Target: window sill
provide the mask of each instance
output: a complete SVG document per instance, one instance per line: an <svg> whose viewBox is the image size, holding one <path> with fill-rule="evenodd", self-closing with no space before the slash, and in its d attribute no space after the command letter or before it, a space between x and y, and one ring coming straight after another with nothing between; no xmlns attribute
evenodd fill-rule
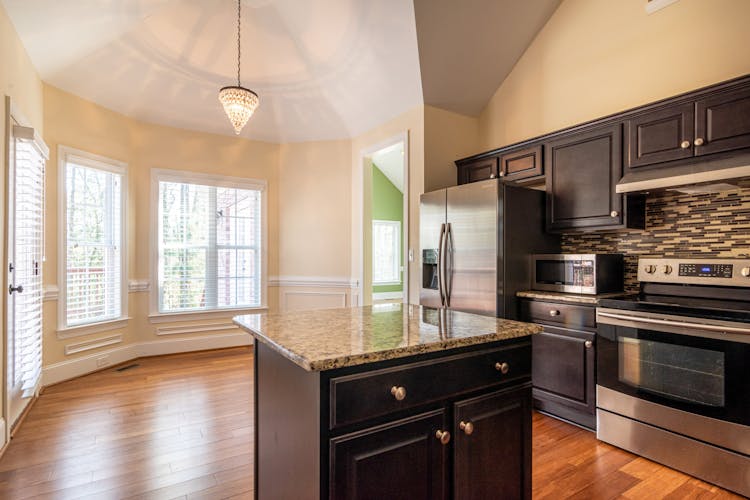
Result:
<svg viewBox="0 0 750 500"><path fill-rule="evenodd" d="M400 281L385 281L383 282L372 282L372 286L390 286L400 285L404 284Z"/></svg>
<svg viewBox="0 0 750 500"><path fill-rule="evenodd" d="M259 307L218 309L171 313L153 313L149 315L149 322L153 324L208 319L213 319L231 317L238 315L265 312L269 311L267 306L257 306Z"/></svg>
<svg viewBox="0 0 750 500"><path fill-rule="evenodd" d="M57 339L65 339L77 337L95 333L123 328L127 326L130 317L117 318L117 319L99 322L59 328L57 330Z"/></svg>

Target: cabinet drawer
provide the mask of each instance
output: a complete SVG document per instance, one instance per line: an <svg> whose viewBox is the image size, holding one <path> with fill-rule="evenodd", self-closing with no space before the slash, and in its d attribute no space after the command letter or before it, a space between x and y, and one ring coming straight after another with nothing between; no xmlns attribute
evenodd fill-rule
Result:
<svg viewBox="0 0 750 500"><path fill-rule="evenodd" d="M521 319L523 320L575 329L578 328L596 328L595 312L595 308L590 306L583 306L540 301L528 301L524 300L521 304Z"/></svg>
<svg viewBox="0 0 750 500"><path fill-rule="evenodd" d="M446 399L456 395L498 384L531 378L531 346L529 342L500 348L475 352L364 373L332 378L330 382L330 429L336 428L424 404ZM405 393L403 399L398 399L400 387ZM503 373L503 364L507 364L507 373Z"/></svg>

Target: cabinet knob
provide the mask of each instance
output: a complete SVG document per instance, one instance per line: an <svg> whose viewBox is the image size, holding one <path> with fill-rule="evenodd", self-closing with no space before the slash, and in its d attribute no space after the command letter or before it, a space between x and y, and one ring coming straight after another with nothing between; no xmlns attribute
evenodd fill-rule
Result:
<svg viewBox="0 0 750 500"><path fill-rule="evenodd" d="M459 424L459 428L467 435L471 435L473 432L474 428L473 424L474 423L461 421Z"/></svg>
<svg viewBox="0 0 750 500"><path fill-rule="evenodd" d="M502 177L506 174L505 173L502 169L500 172L499 170L499 176Z"/></svg>
<svg viewBox="0 0 750 500"><path fill-rule="evenodd" d="M506 362L497 362L495 365L495 369L503 374L507 374L509 371L509 364Z"/></svg>
<svg viewBox="0 0 750 500"><path fill-rule="evenodd" d="M393 386L390 391L391 393L397 401L401 401L405 399L406 395L406 390L404 387L398 386Z"/></svg>
<svg viewBox="0 0 750 500"><path fill-rule="evenodd" d="M586 340L584 344L587 349L592 347L593 346L593 342L589 340Z"/></svg>
<svg viewBox="0 0 750 500"><path fill-rule="evenodd" d="M619 216L619 212L617 211L611 211L610 216L613 217L617 217Z"/></svg>
<svg viewBox="0 0 750 500"><path fill-rule="evenodd" d="M550 316L555 317L560 315L560 311L558 310L550 310L549 312Z"/></svg>
<svg viewBox="0 0 750 500"><path fill-rule="evenodd" d="M695 139L694 144L696 146L700 146L704 144L704 139L699 137Z"/></svg>
<svg viewBox="0 0 750 500"><path fill-rule="evenodd" d="M436 438L439 440L442 445L446 445L450 442L451 436L449 432L441 430L437 430L435 434Z"/></svg>
<svg viewBox="0 0 750 500"><path fill-rule="evenodd" d="M489 178L492 179L496 178L496 175L493 173L491 173Z"/></svg>
<svg viewBox="0 0 750 500"><path fill-rule="evenodd" d="M681 142L680 146L682 149L686 149L690 147L690 141L686 141L688 140Z"/></svg>

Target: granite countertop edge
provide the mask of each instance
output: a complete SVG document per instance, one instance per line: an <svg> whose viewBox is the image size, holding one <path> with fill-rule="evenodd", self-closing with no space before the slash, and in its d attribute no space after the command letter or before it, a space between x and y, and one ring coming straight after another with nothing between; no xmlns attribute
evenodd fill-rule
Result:
<svg viewBox="0 0 750 500"><path fill-rule="evenodd" d="M507 328L500 332L487 333L469 337L462 337L437 341L424 344L405 346L386 350L337 356L320 359L310 360L278 343L235 318L233 322L243 330L290 361L309 372L324 371L407 357L417 355L500 341L518 339L542 332L544 328L539 325L511 320L506 321L517 324L509 333Z"/></svg>

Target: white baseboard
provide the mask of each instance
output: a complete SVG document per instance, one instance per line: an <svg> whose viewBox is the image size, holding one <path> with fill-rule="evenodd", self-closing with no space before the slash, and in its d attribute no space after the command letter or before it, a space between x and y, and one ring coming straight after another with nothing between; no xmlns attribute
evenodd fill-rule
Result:
<svg viewBox="0 0 750 500"><path fill-rule="evenodd" d="M188 338L158 340L141 342L102 351L89 355L49 365L43 368L42 381L42 386L46 386L74 378L141 357L153 356L188 352L251 345L253 340L250 335L241 331L230 333L199 336ZM100 366L98 362L101 358L106 358L106 365Z"/></svg>

